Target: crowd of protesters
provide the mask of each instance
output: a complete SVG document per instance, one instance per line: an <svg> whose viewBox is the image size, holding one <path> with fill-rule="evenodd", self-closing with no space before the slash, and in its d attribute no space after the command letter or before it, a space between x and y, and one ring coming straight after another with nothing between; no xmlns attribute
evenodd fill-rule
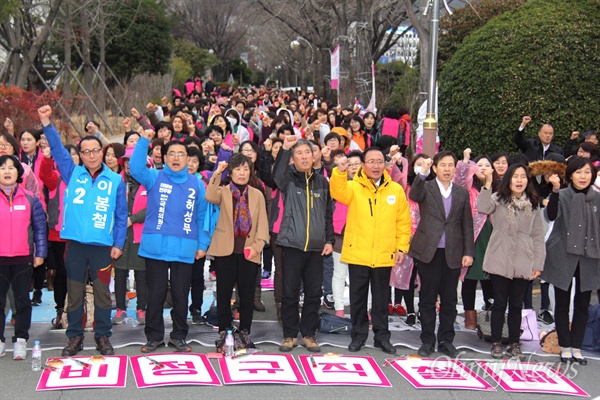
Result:
<svg viewBox="0 0 600 400"><path fill-rule="evenodd" d="M148 341L140 350L149 353L166 344L181 352L189 352L188 321L195 325L207 323L201 312L205 263L210 263L208 279L216 280L218 351L223 351L227 331L233 328L237 348L255 348L251 335L253 312L266 310L261 300L261 279L273 278L277 319L282 325L281 351L292 351L299 343L314 353L321 350L316 338L321 305L344 317L344 287L349 284L351 321L354 328L349 351L358 352L365 344L371 323L376 346L391 355L397 351L390 341L387 315L400 314L410 326L420 321L422 345L417 353L426 358L436 350L454 358L459 354L453 343L460 280L466 330L477 328L476 287L481 284L485 310L491 310L492 358L523 357L519 342L522 308L532 308L532 281L541 277L542 303L538 315L542 323L555 323L564 361L587 362L580 352L592 290L600 289L599 193L597 132L573 132L563 148L553 143L553 126L541 124L536 138L527 138L525 128L532 120L525 116L513 137L522 154L511 156L501 152L472 158L468 148L459 160L450 150L432 154L411 154L411 119L407 110L387 109L380 120L374 113L332 104L311 93L290 93L262 88L224 89L190 80L183 91L175 90L159 104L149 103L143 113L135 109L123 120L124 142L110 144L95 121L85 123L86 136L76 145L64 145L51 120L52 109L45 105L38 110L41 128L17 127L7 118L0 139L0 211L4 235L0 247L0 356L5 354L6 305L10 303L15 329L13 359L25 359L32 307L41 304L44 281L53 288L57 314L52 326L66 329L68 343L61 354L71 357L83 349L85 323L82 319L87 283L94 289L94 337L100 354L115 354L110 339L113 325L122 324L128 316L126 303L129 269L134 271L137 305L134 318L143 326ZM162 312L167 296L172 304L173 328L166 343ZM234 328L231 306L233 288L240 325ZM115 314L111 315L110 279L114 279ZM551 311L548 287L554 285L555 305ZM505 318L508 324L509 338L501 338ZM420 287L417 311L414 302L414 289ZM574 313L569 319L572 289Z"/></svg>

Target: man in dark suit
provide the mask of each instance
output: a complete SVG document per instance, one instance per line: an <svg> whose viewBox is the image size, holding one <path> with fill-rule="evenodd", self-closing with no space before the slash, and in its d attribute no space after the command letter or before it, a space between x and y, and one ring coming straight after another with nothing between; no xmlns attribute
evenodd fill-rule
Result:
<svg viewBox="0 0 600 400"><path fill-rule="evenodd" d="M514 135L514 142L528 159L531 162L545 159L551 153L557 153L564 156L562 148L552 143L552 141L554 134L554 130L552 126L548 124L543 124L538 132L538 138L534 139L530 138L525 138L524 130L527 124L531 122L531 117L525 115L520 126Z"/></svg>
<svg viewBox="0 0 600 400"><path fill-rule="evenodd" d="M435 348L436 302L440 298L439 326L437 336L438 350L455 359L459 354L452 342L455 336L454 323L457 313L457 287L462 267L472 266L474 251L474 235L469 193L465 188L452 183L456 167L457 157L449 151L444 151L435 155L433 161L428 158L422 172L414 181L409 194L410 199L420 204L420 221L411 243L409 253L414 258L421 283L419 295L419 308L422 331L421 336L422 345L417 352L423 357L429 357ZM431 165L437 179L425 182Z"/></svg>

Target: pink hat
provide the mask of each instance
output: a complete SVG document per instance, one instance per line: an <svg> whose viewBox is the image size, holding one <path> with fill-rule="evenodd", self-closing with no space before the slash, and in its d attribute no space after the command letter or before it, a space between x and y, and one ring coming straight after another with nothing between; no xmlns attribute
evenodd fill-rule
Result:
<svg viewBox="0 0 600 400"><path fill-rule="evenodd" d="M124 155L120 157L118 161L119 165L123 166L125 158L126 159L130 159L133 153L135 146L131 146L126 148L125 153Z"/></svg>

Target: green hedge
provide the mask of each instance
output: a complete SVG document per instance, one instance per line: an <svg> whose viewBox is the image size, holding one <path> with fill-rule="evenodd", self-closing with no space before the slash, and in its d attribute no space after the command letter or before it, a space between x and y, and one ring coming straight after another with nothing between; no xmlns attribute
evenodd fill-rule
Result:
<svg viewBox="0 0 600 400"><path fill-rule="evenodd" d="M573 130L597 129L600 125L600 72L600 0L532 0L521 7L491 20L488 24L472 33L460 46L440 75L439 104L439 128L442 147L460 153L469 146L475 154L490 153L503 150L515 153L517 149L511 136L525 114L533 118L527 133L533 137L542 123L551 123L555 129L555 142L561 146Z"/></svg>

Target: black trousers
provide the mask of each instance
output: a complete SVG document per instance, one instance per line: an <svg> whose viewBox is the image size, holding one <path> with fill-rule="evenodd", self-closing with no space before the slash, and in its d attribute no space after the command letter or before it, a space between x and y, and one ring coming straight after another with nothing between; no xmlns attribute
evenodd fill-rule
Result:
<svg viewBox="0 0 600 400"><path fill-rule="evenodd" d="M163 341L165 332L163 313L163 307L166 297L169 282L170 283L173 306L171 313L173 328L169 338L175 340L186 339L188 331L187 316L187 309L192 273L192 264L177 262L170 262L148 258L146 258L146 275L148 287L148 298L146 312L146 323L144 330L148 341Z"/></svg>
<svg viewBox="0 0 600 400"><path fill-rule="evenodd" d="M424 263L415 259L415 263L418 264L418 272L421 284L419 295L419 309L422 329L421 338L422 343L435 345L436 339L435 331L436 321L436 303L439 295L440 301L439 324L437 336L438 343L447 342L452 342L455 336L454 325L457 314L457 287L460 274L460 268L454 269L449 268L446 261L444 248L438 248L435 253L431 263Z"/></svg>
<svg viewBox="0 0 600 400"><path fill-rule="evenodd" d="M116 307L122 310L126 310L127 281L129 276L129 270L127 269L115 268L114 287L115 293ZM134 276L136 288L136 309L139 310L145 311L148 297L148 291L146 277L146 270L134 270Z"/></svg>
<svg viewBox="0 0 600 400"><path fill-rule="evenodd" d="M230 303L234 286L237 284L237 289L239 296L239 306L240 320L239 329L250 332L253 317L254 307L254 296L256 284L256 279L260 265L246 260L243 254L233 254L223 257L215 257L215 262L217 278L217 315L219 327L219 331L225 331L231 328L232 324L232 316Z"/></svg>
<svg viewBox="0 0 600 400"><path fill-rule="evenodd" d="M283 281L282 312L283 332L284 338L296 338L299 332L305 337L314 337L319 325L319 309L321 301L323 274L323 257L320 252L305 252L296 248L283 247ZM304 292L304 302L301 319L298 313L298 298L301 283L303 284Z"/></svg>
<svg viewBox="0 0 600 400"><path fill-rule="evenodd" d="M188 310L192 311L196 310L201 311L203 304L203 298L205 287L204 268L206 257L196 260L192 266L191 291L191 303Z"/></svg>
<svg viewBox="0 0 600 400"><path fill-rule="evenodd" d="M56 271L54 279L54 298L56 305L56 309L63 309L67 292L67 274L65 264L65 258L66 242L50 241L48 243L48 256L46 262L48 269L55 269Z"/></svg>
<svg viewBox="0 0 600 400"><path fill-rule="evenodd" d="M274 279L274 295L275 303L282 304L283 280L283 249L276 244L277 238L277 234L271 232L270 246L274 259L275 270Z"/></svg>
<svg viewBox="0 0 600 400"><path fill-rule="evenodd" d="M365 342L368 336L369 324L367 304L370 283L372 296L371 315L375 342L390 341L390 332L388 328L388 300L390 292L390 281L391 267L382 267L372 268L365 266L349 264L350 294L352 329L351 337Z"/></svg>
<svg viewBox="0 0 600 400"><path fill-rule="evenodd" d="M573 318L569 328L569 311L571 298L570 293L571 293L572 283L566 291L555 287L555 308L554 312L555 324L560 346L564 348L573 348L580 349L584 338L589 313L588 310L591 298L591 291L581 292L580 267L579 265L575 272L575 292L573 302L574 309Z"/></svg>
<svg viewBox="0 0 600 400"><path fill-rule="evenodd" d="M525 296L530 280L520 279L516 278L512 279L493 274L490 274L494 295L494 300L491 311L491 330L492 342L501 342L502 334L502 329L505 319L506 308L509 307L507 323L509 332L509 344L519 343L523 304Z"/></svg>
<svg viewBox="0 0 600 400"><path fill-rule="evenodd" d="M32 308L29 292L33 267L31 263L27 264L5 265L0 266L0 340L6 343L4 332L6 320L5 309L8 290L12 287L17 312L14 316L15 322L15 326L14 335L11 341L16 342L17 337L28 340L30 336L28 332L31 324Z"/></svg>
<svg viewBox="0 0 600 400"><path fill-rule="evenodd" d="M263 269L268 272L272 272L273 260L273 253L270 245L264 247L262 254Z"/></svg>
<svg viewBox="0 0 600 400"><path fill-rule="evenodd" d="M482 290L486 308L487 310L491 305L490 299L493 299L494 294L491 280L477 280L469 279L465 278L462 285L461 296L462 294L463 307L465 311L475 310L476 292L477 286L477 282L480 282Z"/></svg>

